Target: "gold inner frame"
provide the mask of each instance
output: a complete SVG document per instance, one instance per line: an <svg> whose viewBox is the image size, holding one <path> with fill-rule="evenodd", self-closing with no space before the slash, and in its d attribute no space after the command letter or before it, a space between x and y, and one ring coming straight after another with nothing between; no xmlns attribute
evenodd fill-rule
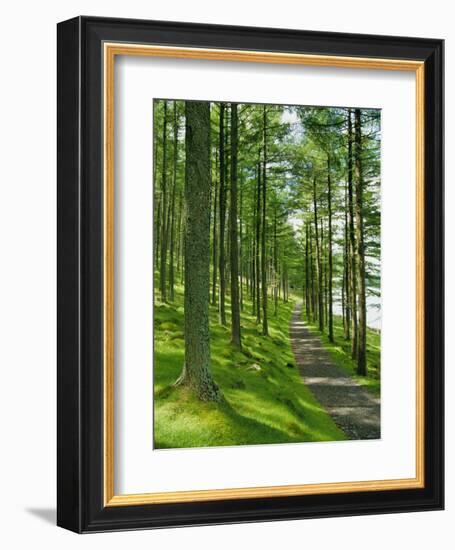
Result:
<svg viewBox="0 0 455 550"><path fill-rule="evenodd" d="M104 326L104 506L115 506L204 501L338 493L418 488L424 487L424 61L416 61L265 52L115 43L104 43L103 55L104 71L103 97L104 121L104 190L104 256L103 260L104 274L103 318ZM174 58L321 66L327 67L410 71L415 73L416 81L416 400L416 474L414 478L276 486L115 495L114 487L114 332L114 164L114 81L115 59L117 55L168 57Z"/></svg>

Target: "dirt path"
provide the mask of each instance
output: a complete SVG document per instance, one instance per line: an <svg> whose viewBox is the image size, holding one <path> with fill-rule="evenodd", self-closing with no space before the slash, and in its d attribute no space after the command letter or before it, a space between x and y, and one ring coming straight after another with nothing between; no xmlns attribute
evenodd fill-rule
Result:
<svg viewBox="0 0 455 550"><path fill-rule="evenodd" d="M334 421L346 434L349 439L380 439L380 403L379 398L373 396L355 380L332 362L330 355L324 348L319 336L311 333L301 318L302 303L298 303L294 311L290 326L291 344L301 376L316 398L332 417Z"/></svg>

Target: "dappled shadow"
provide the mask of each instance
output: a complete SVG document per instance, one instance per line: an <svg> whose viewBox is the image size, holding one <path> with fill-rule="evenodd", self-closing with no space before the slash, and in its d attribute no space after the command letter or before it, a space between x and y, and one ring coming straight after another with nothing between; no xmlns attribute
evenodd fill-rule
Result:
<svg viewBox="0 0 455 550"><path fill-rule="evenodd" d="M154 439L156 448L184 448L303 442L308 441L332 441L344 439L344 435L335 425L326 411L313 397L301 381L300 374L290 347L289 322L293 306L290 302L282 315L270 319L269 338L264 338L254 316L242 315L242 350L230 344L230 329L218 324L218 310L210 307L211 371L225 398L223 403L199 402L194 395L179 393L173 385L182 369L184 350L184 341L176 336L181 336L183 310L171 316L168 306L161 307L159 313L158 330L155 334L155 368ZM180 289L177 294L177 302L181 302Z"/></svg>
<svg viewBox="0 0 455 550"><path fill-rule="evenodd" d="M264 422L252 418L240 413L231 406L228 401L225 401L223 408L223 412L234 422L240 424L245 431L245 435L248 436L249 430L254 430L257 432L264 432L263 439L255 441L254 444L259 444L270 443L272 438L275 443L296 442L296 437L283 430L271 426Z"/></svg>
<svg viewBox="0 0 455 550"><path fill-rule="evenodd" d="M194 417L201 421L205 413L210 410L220 415L227 431L224 435L225 439L221 438L211 445L203 444L190 444L191 437L185 439L181 445L169 441L162 437L155 435L154 442L156 449L179 448L181 449L188 448L212 446L234 446L238 445L277 444L297 442L302 440L302 433L296 433L292 430L280 429L271 425L264 420L258 420L256 410L254 418L241 413L230 404L230 399L223 394L222 400L218 403L206 402L200 404L205 408L205 412ZM168 398L170 394L175 392L179 399L180 405L183 405L186 400L190 395L180 388L173 386L169 386L163 389ZM235 426L235 440L231 439L227 434L231 426ZM255 433L255 438L252 442L251 434ZM276 401L281 401L277 396ZM249 395L249 399L253 398ZM260 392L257 393L261 396Z"/></svg>
<svg viewBox="0 0 455 550"><path fill-rule="evenodd" d="M335 422L346 434L351 439L376 439L380 437L380 400L369 393L355 379L333 363L319 336L310 332L301 317L301 304L299 304L294 311L290 329L291 343L298 367L304 382L316 398L332 417Z"/></svg>

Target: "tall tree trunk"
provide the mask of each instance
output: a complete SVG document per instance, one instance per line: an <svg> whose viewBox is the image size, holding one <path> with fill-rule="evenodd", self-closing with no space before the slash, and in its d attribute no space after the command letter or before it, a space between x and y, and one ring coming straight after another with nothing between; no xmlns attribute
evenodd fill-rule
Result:
<svg viewBox="0 0 455 550"><path fill-rule="evenodd" d="M212 265L213 263L212 280L212 296L211 303L215 306L217 302L217 277L218 273L217 256L217 214L218 192L218 155L216 151L215 156L215 171L214 194L214 202L213 225L212 249L213 254L213 258Z"/></svg>
<svg viewBox="0 0 455 550"><path fill-rule="evenodd" d="M155 200L157 201L156 214L155 240L155 269L158 270L160 265L159 262L160 254L159 256L160 248L161 222L161 218L162 198L161 193L155 193Z"/></svg>
<svg viewBox="0 0 455 550"><path fill-rule="evenodd" d="M222 325L226 325L225 300L226 288L225 249L225 236L226 202L225 175L226 175L225 166L225 130L224 132L225 107L224 103L220 103L219 122L219 140L220 162L220 178L219 201L219 212L220 216L219 227L219 266L220 286L219 309L219 320Z"/></svg>
<svg viewBox="0 0 455 550"><path fill-rule="evenodd" d="M225 283L226 295L230 294L230 248L229 225L229 218L230 214L229 212L228 191L229 193L228 185L230 181L230 120L229 113L230 111L229 104L225 104L225 146L224 144L225 161L224 165L225 173L224 182L225 180L225 195L226 211L225 215L226 219L225 225L226 229L225 234Z"/></svg>
<svg viewBox="0 0 455 550"><path fill-rule="evenodd" d="M256 262L255 261L256 269L256 315L258 325L261 321L261 307L260 284L260 276L261 270L260 265L260 245L261 211L261 165L258 161L257 176L256 210Z"/></svg>
<svg viewBox="0 0 455 550"><path fill-rule="evenodd" d="M359 289L358 287L359 314L358 351L357 358L357 372L361 375L367 375L366 354L366 299L365 276L365 254L364 237L363 204L363 188L364 184L363 180L362 163L362 141L361 118L360 109L355 109L355 160L356 182L356 199L355 203L356 221L356 231Z"/></svg>
<svg viewBox="0 0 455 550"><path fill-rule="evenodd" d="M351 303L352 336L351 347L351 355L354 360L357 356L358 328L357 317L357 280L356 257L355 232L354 223L353 188L353 141L352 122L351 109L348 109L348 192L349 214L349 241L350 269L351 283L350 287Z"/></svg>
<svg viewBox="0 0 455 550"><path fill-rule="evenodd" d="M247 245L247 282L248 298L253 301L253 287L252 283L253 279L253 253L252 242L253 244L252 235L252 226L247 223L245 235L246 235ZM254 309L252 314L254 315Z"/></svg>
<svg viewBox="0 0 455 550"><path fill-rule="evenodd" d="M161 244L160 257L160 285L161 301L165 302L167 298L166 289L166 271L167 249L167 225L166 220L168 212L167 195L167 153L167 101L164 101L164 115L162 141L163 145L162 172L162 216L160 246Z"/></svg>
<svg viewBox="0 0 455 550"><path fill-rule="evenodd" d="M174 140L173 163L173 179L171 203L171 217L170 240L170 255L169 278L170 301L174 301L174 253L175 244L174 240L175 224L175 202L177 179L178 148L178 129L177 106L176 102L174 99L173 112L174 118L173 122L174 128Z"/></svg>
<svg viewBox="0 0 455 550"><path fill-rule="evenodd" d="M314 273L314 251L312 229L311 231L312 226L310 224L309 228L310 242L310 256L311 288L311 321L313 322L317 319L316 298L316 283Z"/></svg>
<svg viewBox="0 0 455 550"><path fill-rule="evenodd" d="M273 246L274 258L273 262L274 274L274 316L277 317L278 313L278 288L279 284L278 263L277 226L277 216L276 205L274 211L274 234L273 239L274 243Z"/></svg>
<svg viewBox="0 0 455 550"><path fill-rule="evenodd" d="M231 181L230 198L230 251L231 307L231 342L240 349L241 347L240 320L239 289L239 267L238 236L237 227L238 223L237 214L238 159L238 122L237 103L231 103L231 166L230 177Z"/></svg>
<svg viewBox="0 0 455 550"><path fill-rule="evenodd" d="M317 268L318 297L318 314L319 330L322 332L324 328L323 319L323 288L322 277L321 254L318 232L318 221L317 198L316 181L316 177L313 177L313 209L314 215L315 237L316 250Z"/></svg>
<svg viewBox="0 0 455 550"><path fill-rule="evenodd" d="M328 333L329 341L333 342L334 339L333 334L333 267L332 244L332 201L331 178L331 170L330 159L329 155L327 160L328 180L328 191L327 195L328 205L328 295Z"/></svg>
<svg viewBox="0 0 455 550"><path fill-rule="evenodd" d="M182 201L183 203L182 189L180 189L179 193L177 210L178 214L177 219L177 233L176 238L177 242L176 259L177 259L176 264L176 270L179 274L181 270L181 240L182 242L181 236L182 228L183 206Z"/></svg>
<svg viewBox="0 0 455 550"><path fill-rule="evenodd" d="M184 282L184 274L185 270L184 261L184 245L185 235L186 227L185 229L186 211L186 207L182 198L182 202L181 219L182 217L181 224L182 226L180 232L180 242L179 246L181 259L180 262L181 267L180 272L180 281L183 286Z"/></svg>
<svg viewBox="0 0 455 550"><path fill-rule="evenodd" d="M262 330L262 335L268 336L267 296L267 285L266 266L267 262L266 255L266 212L267 190L267 114L266 107L264 104L263 109L263 165L262 188L262 228L261 251L261 264L262 278L261 282L262 290L262 307L263 311Z"/></svg>
<svg viewBox="0 0 455 550"><path fill-rule="evenodd" d="M306 222L305 227L305 297L306 317L308 321L310 318L310 281L309 248L309 231L308 222Z"/></svg>
<svg viewBox="0 0 455 550"><path fill-rule="evenodd" d="M348 211L348 187L346 183L345 190L344 221L344 270L343 275L345 294L345 313L344 336L346 340L350 340L351 309L350 286L350 267L349 244L349 234Z"/></svg>
<svg viewBox="0 0 455 550"><path fill-rule="evenodd" d="M220 401L221 394L211 375L210 365L209 301L210 279L210 213L209 209L210 181L210 103L189 101L185 103L186 125L186 163L185 196L187 211L185 230L185 285L184 308L185 336L185 361L182 373L176 383L191 388L202 401Z"/></svg>
<svg viewBox="0 0 455 550"><path fill-rule="evenodd" d="M343 267L343 274L341 284L341 302L342 320L344 336L346 333L346 312L345 283L345 264Z"/></svg>
<svg viewBox="0 0 455 550"><path fill-rule="evenodd" d="M154 195L154 217L155 215L154 224L154 271L158 268L159 250L158 252L159 242L160 223L161 209L161 196L158 192L157 170L158 160L157 154L158 150L158 139L154 139L153 152L153 173ZM157 107L158 103L154 102L154 133L157 134Z"/></svg>
<svg viewBox="0 0 455 550"><path fill-rule="evenodd" d="M287 265L288 264L284 263L283 268L283 294L284 300L287 304L288 301L289 295L289 287L288 274Z"/></svg>
<svg viewBox="0 0 455 550"><path fill-rule="evenodd" d="M180 217L181 215L180 240L179 246L180 254L180 281L183 286L184 282L184 246L185 230L186 208L183 197L182 195L181 206L181 212Z"/></svg>
<svg viewBox="0 0 455 550"><path fill-rule="evenodd" d="M326 257L324 229L324 225L322 217L320 219L320 233L319 244L321 259L321 265L323 286L321 290L323 298L322 297L323 305L323 311L324 315L323 320L323 327L327 326L326 325L327 315L327 280Z"/></svg>
<svg viewBox="0 0 455 550"><path fill-rule="evenodd" d="M251 234L252 232L251 241L251 252L252 256L251 261L251 275L252 279L250 283L251 287L252 301L252 315L256 317L256 309L257 305L256 294L256 237L257 215L257 211L256 207L257 203L257 186L255 186L253 190L253 210L252 225Z"/></svg>
<svg viewBox="0 0 455 550"><path fill-rule="evenodd" d="M244 254L243 231L243 176L241 171L240 184L240 200L239 223L239 253L240 287L240 310L243 311L244 295Z"/></svg>

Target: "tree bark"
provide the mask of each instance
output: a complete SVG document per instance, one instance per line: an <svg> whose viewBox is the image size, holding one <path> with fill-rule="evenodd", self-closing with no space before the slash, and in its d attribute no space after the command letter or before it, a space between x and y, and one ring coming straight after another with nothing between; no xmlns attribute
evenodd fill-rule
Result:
<svg viewBox="0 0 455 550"><path fill-rule="evenodd" d="M357 344L358 334L357 311L357 287L356 252L354 218L353 193L353 156L352 149L353 139L352 124L351 109L348 109L348 192L349 214L349 237L350 269L351 283L350 287L351 303L352 336L351 347L351 355L354 360L357 356Z"/></svg>
<svg viewBox="0 0 455 550"><path fill-rule="evenodd" d="M311 278L310 276L311 288L311 302L310 300L311 308L311 321L313 322L317 319L316 306L316 295L314 270L314 252L312 230L312 226L313 225L309 224L309 242L310 258L309 256L310 262L310 272Z"/></svg>
<svg viewBox="0 0 455 550"><path fill-rule="evenodd" d="M241 171L240 184L240 195L239 218L239 264L240 282L239 280L240 288L240 311L243 312L244 304L244 254L243 231L243 189L244 189L242 172Z"/></svg>
<svg viewBox="0 0 455 550"><path fill-rule="evenodd" d="M317 266L318 297L318 314L319 330L322 332L324 328L323 319L324 314L323 309L323 291L322 276L321 255L319 239L318 232L318 212L317 205L316 182L316 177L313 177L313 208L314 214L315 236Z"/></svg>
<svg viewBox="0 0 455 550"><path fill-rule="evenodd" d="M362 167L362 141L361 118L360 109L355 109L355 160L356 182L356 200L355 202L357 249L359 288L358 287L359 316L358 339L357 368L358 375L367 375L366 356L366 299L365 276L365 255L364 236L363 213L363 187L364 185Z"/></svg>
<svg viewBox="0 0 455 550"><path fill-rule="evenodd" d="M217 214L218 192L218 156L216 152L215 157L215 171L214 194L214 203L213 226L213 235L212 239L213 247L213 258L212 265L213 263L212 282L212 296L211 303L215 306L217 302L217 277L218 273L217 256Z"/></svg>
<svg viewBox="0 0 455 550"><path fill-rule="evenodd" d="M210 279L210 212L208 207L210 191L210 103L187 101L185 105L186 123L186 163L185 198L187 207L185 233L185 285L184 308L185 336L185 361L182 373L176 383L190 388L202 401L221 401L221 394L211 375L210 365L209 301Z"/></svg>
<svg viewBox="0 0 455 550"><path fill-rule="evenodd" d="M225 300L226 289L225 268L225 228L226 210L225 167L225 134L224 130L225 104L221 102L219 116L219 140L220 162L220 178L219 201L219 212L220 216L219 227L219 266L220 286L219 309L219 320L222 325L226 325Z"/></svg>
<svg viewBox="0 0 455 550"><path fill-rule="evenodd" d="M351 308L350 285L350 266L349 243L349 233L348 210L348 188L346 184L345 189L345 197L344 220L344 268L343 275L345 299L345 313L344 334L345 340L350 340Z"/></svg>
<svg viewBox="0 0 455 550"><path fill-rule="evenodd" d="M167 249L167 226L166 221L168 208L167 199L167 153L167 101L164 101L164 114L162 139L163 147L162 170L162 203L160 248L160 285L161 301L165 303L167 299L166 288L166 271Z"/></svg>
<svg viewBox="0 0 455 550"><path fill-rule="evenodd" d="M324 315L323 320L323 327L325 327L327 318L328 317L327 313L327 268L326 270L327 265L326 256L327 256L325 248L324 224L322 216L320 219L320 223L319 244L321 260L322 282L323 286L321 292L322 292L323 312Z"/></svg>
<svg viewBox="0 0 455 550"><path fill-rule="evenodd" d="M157 110L158 103L154 102L154 136L155 136L153 148L153 172L154 194L154 213L155 217L154 222L154 271L158 269L159 253L159 237L160 227L161 205L161 196L158 192L157 170L158 160L158 142L157 135L158 131L157 118Z"/></svg>
<svg viewBox="0 0 455 550"><path fill-rule="evenodd" d="M309 321L310 317L310 281L309 250L309 234L308 221L305 226L305 297L306 317Z"/></svg>
<svg viewBox="0 0 455 550"><path fill-rule="evenodd" d="M256 262L255 261L256 269L256 309L257 323L259 324L261 321L261 307L260 284L260 275L261 271L260 264L260 241L261 219L261 165L258 161L257 176L256 210Z"/></svg>
<svg viewBox="0 0 455 550"><path fill-rule="evenodd" d="M332 243L332 200L331 177L331 173L330 156L328 156L327 162L328 178L327 182L328 186L327 201L328 199L328 295L328 335L330 343L334 341L333 330L333 266Z"/></svg>
<svg viewBox="0 0 455 550"><path fill-rule="evenodd" d="M179 194L177 212L178 210L177 227L177 237L176 235L177 243L177 248L176 252L177 260L176 267L177 273L181 273L181 261L182 235L181 237L182 231L183 203L183 196L182 189L180 189Z"/></svg>
<svg viewBox="0 0 455 550"><path fill-rule="evenodd" d="M252 208L253 210L251 234L251 279L250 284L251 288L252 302L252 315L255 316L257 315L256 310L256 303L257 305L256 296L256 237L257 215L257 211L256 207L257 203L257 186L255 186L253 190L253 203Z"/></svg>
<svg viewBox="0 0 455 550"><path fill-rule="evenodd" d="M155 240L155 269L158 270L160 266L159 262L160 254L159 256L160 248L161 222L161 204L162 200L161 193L157 196L157 194L155 191L155 201L157 202L156 213L156 217Z"/></svg>
<svg viewBox="0 0 455 550"><path fill-rule="evenodd" d="M274 274L274 316L277 317L278 313L278 292L279 280L280 278L278 272L278 255L277 232L277 215L276 206L275 204L274 213L274 223L273 248L274 258L273 262Z"/></svg>
<svg viewBox="0 0 455 550"><path fill-rule="evenodd" d="M173 112L174 118L173 122L174 128L174 140L173 163L173 180L171 202L171 217L170 240L170 253L169 276L169 282L170 300L174 302L174 253L175 245L174 241L175 225L175 202L177 179L178 148L178 128L177 105L176 101L174 99Z"/></svg>
<svg viewBox="0 0 455 550"><path fill-rule="evenodd" d="M239 289L239 263L238 240L237 198L238 176L238 121L237 104L231 103L231 166L230 177L231 181L230 196L230 261L231 303L231 342L240 349L241 347L240 318Z"/></svg>
<svg viewBox="0 0 455 550"><path fill-rule="evenodd" d="M261 282L262 290L262 307L263 311L262 330L262 335L268 336L267 298L267 282L266 267L267 263L266 254L266 212L267 190L267 114L266 107L264 104L263 109L263 165L262 188L262 228L261 251L261 271L262 278Z"/></svg>

